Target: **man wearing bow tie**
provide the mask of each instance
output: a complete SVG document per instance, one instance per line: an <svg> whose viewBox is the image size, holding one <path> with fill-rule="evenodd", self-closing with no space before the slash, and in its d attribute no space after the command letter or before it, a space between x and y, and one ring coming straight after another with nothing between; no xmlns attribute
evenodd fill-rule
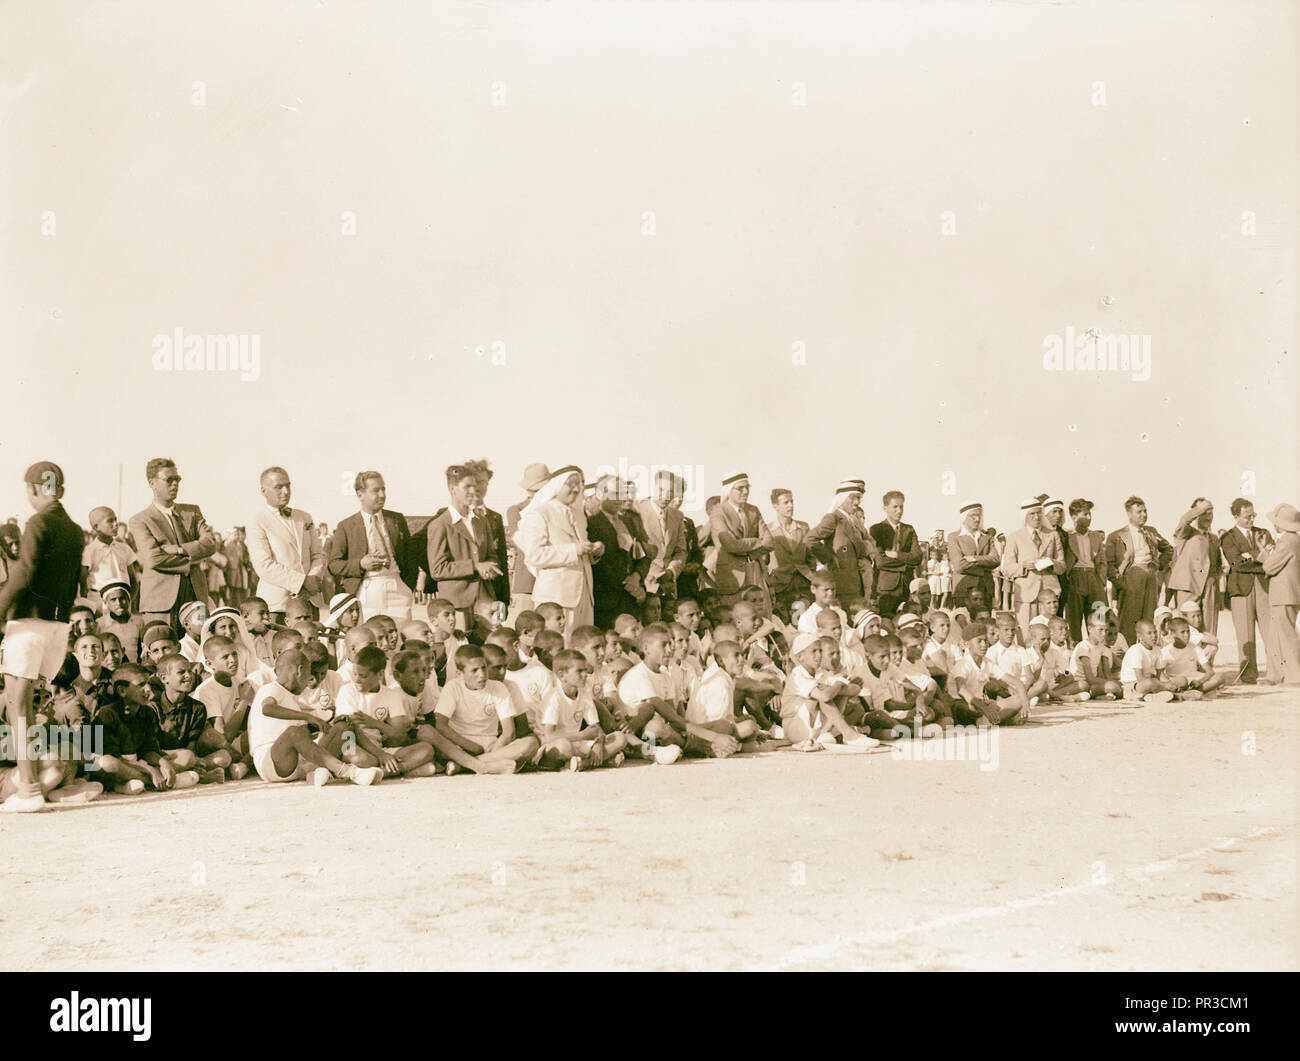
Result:
<svg viewBox="0 0 1300 1061"><path fill-rule="evenodd" d="M325 607L325 558L310 514L290 507L291 487L290 477L282 467L270 467L261 474L260 489L266 503L253 520L247 541L248 554L258 578L255 594L266 602L274 623L282 625L286 603L291 597L300 596L319 609Z"/></svg>
<svg viewBox="0 0 1300 1061"><path fill-rule="evenodd" d="M146 465L146 477L153 494L153 503L129 519L129 532L137 547L137 557L141 565L140 609L146 627L151 621L167 622L179 636L178 610L181 606L195 600L210 604L206 581L199 562L212 554L220 544L197 505L176 503L181 476L171 458L153 458Z"/></svg>

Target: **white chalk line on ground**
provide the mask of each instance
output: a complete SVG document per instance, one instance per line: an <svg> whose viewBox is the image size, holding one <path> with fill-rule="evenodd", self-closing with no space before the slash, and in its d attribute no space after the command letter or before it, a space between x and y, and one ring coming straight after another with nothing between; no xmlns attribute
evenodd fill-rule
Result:
<svg viewBox="0 0 1300 1061"><path fill-rule="evenodd" d="M1106 888L1118 878L1112 875L1102 875L1081 884L1067 886L992 906L976 907L888 930L879 930L847 936L838 936L824 943L797 948L773 962L759 962L747 967L745 971L774 971L812 964L817 965L827 962L840 952L863 946L889 944L906 937L939 929L998 917L1027 908L1052 904L1057 900ZM1241 837L1220 838L1201 848L1127 870L1122 876L1129 880L1142 880L1170 870L1182 863L1230 848L1238 843L1276 834L1278 830L1271 827L1257 827Z"/></svg>

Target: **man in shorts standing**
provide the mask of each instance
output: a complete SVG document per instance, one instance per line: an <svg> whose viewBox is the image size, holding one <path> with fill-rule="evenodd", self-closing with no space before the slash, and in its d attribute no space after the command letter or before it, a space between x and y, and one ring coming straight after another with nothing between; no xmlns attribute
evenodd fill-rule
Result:
<svg viewBox="0 0 1300 1061"><path fill-rule="evenodd" d="M28 468L24 477L28 501L35 511L22 533L19 558L0 590L0 622L4 622L3 641L0 645L0 673L4 674L6 715L12 729L17 769L17 791L0 806L11 812L42 811L46 806L33 761L28 756L28 730L33 722L33 683L42 677L50 681L60 670L68 651L68 618L77 593L84 533L63 508L64 474L54 462L41 461Z"/></svg>

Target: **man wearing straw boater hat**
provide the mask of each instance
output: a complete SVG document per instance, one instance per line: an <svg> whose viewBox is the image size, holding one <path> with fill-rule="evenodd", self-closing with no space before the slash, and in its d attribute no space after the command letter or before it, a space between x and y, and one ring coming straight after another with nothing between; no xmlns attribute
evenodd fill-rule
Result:
<svg viewBox="0 0 1300 1061"><path fill-rule="evenodd" d="M722 604L736 603L743 587L753 585L766 589L766 565L772 547L769 530L756 507L748 503L750 483L745 472L734 472L722 480L723 498L710 514L710 531L717 548L715 583Z"/></svg>
<svg viewBox="0 0 1300 1061"><path fill-rule="evenodd" d="M1263 568L1270 577L1269 590L1270 616L1269 624L1270 636L1268 651L1271 672L1273 660L1277 660L1281 681L1288 685L1300 684L1300 637L1297 633L1297 616L1300 611L1300 517L1295 506L1280 503L1267 516L1278 532L1275 545L1263 554Z"/></svg>
<svg viewBox="0 0 1300 1061"><path fill-rule="evenodd" d="M534 585L534 577L524 562L521 550L513 542L524 511L551 475L545 463L539 462L526 466L520 486L528 495L522 501L509 507L505 514L506 538L511 550L510 589L511 597L509 606L511 615L533 608L532 592Z"/></svg>
<svg viewBox="0 0 1300 1061"><path fill-rule="evenodd" d="M1008 535L1001 563L1001 572L1012 581L1014 589L1013 602L1025 644L1029 644L1029 621L1038 614L1037 600L1041 589L1046 588L1059 596L1060 590L1058 575L1065 570L1059 539L1054 530L1042 528L1043 505L1036 497L1021 502L1024 526Z"/></svg>

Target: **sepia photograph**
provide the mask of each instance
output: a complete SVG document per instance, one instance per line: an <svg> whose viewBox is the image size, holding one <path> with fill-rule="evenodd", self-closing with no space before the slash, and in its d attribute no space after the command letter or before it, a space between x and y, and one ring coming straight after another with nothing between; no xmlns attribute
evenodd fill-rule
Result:
<svg viewBox="0 0 1300 1061"><path fill-rule="evenodd" d="M1194 991L1137 978L1095 1013L1098 1033L1244 1034L1264 1015L1233 975L1300 970L1300 428L1300 3L1295 0L477 0L0 0L0 684L0 971L44 974L34 1028L179 1042L194 1035L181 1001L229 982L165 978L164 973L756 972L1217 974ZM417 980L391 997L423 1005Z"/></svg>

